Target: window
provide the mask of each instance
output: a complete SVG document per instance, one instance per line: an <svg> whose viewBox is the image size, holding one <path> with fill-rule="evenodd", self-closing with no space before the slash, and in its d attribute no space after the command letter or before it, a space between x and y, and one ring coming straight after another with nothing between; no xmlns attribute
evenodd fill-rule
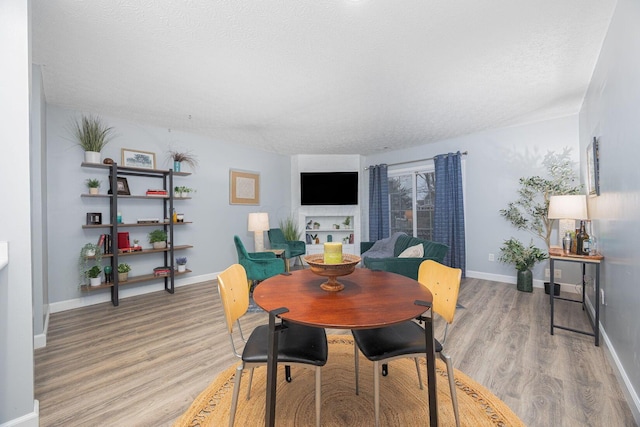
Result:
<svg viewBox="0 0 640 427"><path fill-rule="evenodd" d="M435 196L435 173L432 169L423 171L401 172L389 173L389 179L390 230L392 234L396 232L404 232L409 235L423 239L432 240Z"/></svg>

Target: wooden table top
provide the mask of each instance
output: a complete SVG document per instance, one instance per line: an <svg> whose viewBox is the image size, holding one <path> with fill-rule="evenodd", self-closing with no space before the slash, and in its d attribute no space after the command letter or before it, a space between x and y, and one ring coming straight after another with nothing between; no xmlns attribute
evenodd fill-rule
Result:
<svg viewBox="0 0 640 427"><path fill-rule="evenodd" d="M364 268L356 268L352 274L336 278L346 287L338 292L328 292L320 288L321 284L327 281L326 277L318 276L309 269L292 271L291 275L277 275L258 284L254 290L253 297L256 303L267 312L284 306L289 309L288 313L281 314L280 318L307 325L340 329L355 329L381 327L412 319L425 312L425 308L414 304L415 299L432 302L432 296L428 289L421 285L415 280L393 273L381 271L374 271Z"/></svg>

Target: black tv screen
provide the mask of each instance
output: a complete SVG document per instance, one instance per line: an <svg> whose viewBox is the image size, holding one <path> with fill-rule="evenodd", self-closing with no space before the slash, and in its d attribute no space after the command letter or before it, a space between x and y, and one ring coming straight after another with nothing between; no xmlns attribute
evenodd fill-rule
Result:
<svg viewBox="0 0 640 427"><path fill-rule="evenodd" d="M358 172L302 172L300 176L301 205L358 205Z"/></svg>

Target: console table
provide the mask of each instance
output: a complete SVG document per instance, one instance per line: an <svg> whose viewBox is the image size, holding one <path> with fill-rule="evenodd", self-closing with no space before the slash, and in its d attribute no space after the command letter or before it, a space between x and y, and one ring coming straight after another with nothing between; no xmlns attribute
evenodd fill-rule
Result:
<svg viewBox="0 0 640 427"><path fill-rule="evenodd" d="M599 340L600 336L599 329L600 299L600 267L604 257L600 254L584 256L573 254L565 255L561 253L550 253L549 259L550 261L550 284L549 288L550 302L550 334L554 335L554 328L562 329L587 335L594 336L595 340L595 346L599 346ZM558 325L554 323L554 300L558 299L573 302L581 303L583 311L585 310L586 292L586 285L585 281L586 267L589 264L594 265L596 270L595 275L595 315L592 320L588 310L589 319L592 324L593 332L584 331ZM554 290L554 266L557 261L580 263L582 266L582 296L581 300L577 300L570 298L556 297Z"/></svg>

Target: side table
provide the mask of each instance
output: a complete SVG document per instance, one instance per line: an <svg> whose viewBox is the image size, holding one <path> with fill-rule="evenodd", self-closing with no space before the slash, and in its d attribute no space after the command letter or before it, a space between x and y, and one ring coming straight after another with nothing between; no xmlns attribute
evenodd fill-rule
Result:
<svg viewBox="0 0 640 427"><path fill-rule="evenodd" d="M285 250L283 249L265 249L265 252L271 252L275 254L277 258L279 258L283 259L285 266L285 271L289 273L289 264L287 259L285 255Z"/></svg>
<svg viewBox="0 0 640 427"><path fill-rule="evenodd" d="M550 262L550 285L549 289L550 301L550 334L554 335L554 328L562 329L587 335L594 336L595 342L595 346L599 346L599 340L600 336L599 329L600 299L600 267L604 257L600 254L586 256L573 254L566 255L554 252L550 254L549 258ZM586 292L586 285L585 281L586 267L589 264L594 265L596 270L595 277L595 308L594 306L595 315L592 320L588 310L586 311L592 324L593 332L584 331L558 325L554 323L554 300L558 299L573 302L581 303L583 310L585 310ZM582 263L582 296L581 300L577 300L570 298L556 297L554 290L554 266L556 261Z"/></svg>

